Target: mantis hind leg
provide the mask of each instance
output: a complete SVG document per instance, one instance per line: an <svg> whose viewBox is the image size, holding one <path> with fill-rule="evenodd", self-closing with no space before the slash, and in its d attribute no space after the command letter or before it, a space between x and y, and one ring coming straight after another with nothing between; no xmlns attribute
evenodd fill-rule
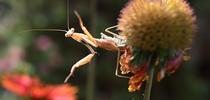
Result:
<svg viewBox="0 0 210 100"><path fill-rule="evenodd" d="M115 75L122 78L131 78L128 76L124 75L120 73L119 72L120 68L119 64L120 54L120 50L118 50L117 58L117 62L116 66Z"/></svg>
<svg viewBox="0 0 210 100"><path fill-rule="evenodd" d="M126 38L118 34L111 31L111 29L113 29L118 30L116 28L119 26L117 25L113 26L112 26L105 29L105 32L110 34L114 36L113 37L118 39L123 40Z"/></svg>
<svg viewBox="0 0 210 100"><path fill-rule="evenodd" d="M111 31L111 29L117 28L118 26L119 25L116 25L109 27L105 29L105 33L106 32L113 35L114 36L119 36L119 35Z"/></svg>
<svg viewBox="0 0 210 100"><path fill-rule="evenodd" d="M115 75L122 78L130 78L130 77L120 73L119 71L120 69L119 63L120 57L120 51L118 48L117 61L116 66ZM114 36L115 37L119 37L120 39L121 36L111 31L111 29L117 28L119 26L117 25L113 26L112 26L105 29L105 33L106 32Z"/></svg>

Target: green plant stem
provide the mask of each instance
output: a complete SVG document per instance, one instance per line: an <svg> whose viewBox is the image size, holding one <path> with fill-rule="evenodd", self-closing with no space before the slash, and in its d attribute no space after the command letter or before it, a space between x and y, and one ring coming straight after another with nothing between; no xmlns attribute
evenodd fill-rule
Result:
<svg viewBox="0 0 210 100"><path fill-rule="evenodd" d="M94 93L95 89L95 68L96 66L95 59L93 58L90 65L89 66L88 70L87 83L86 98L86 100L95 100L95 91ZM90 26L91 30L91 33L95 33L96 31L96 6L97 0L90 0L90 16L91 26L90 24L91 28Z"/></svg>
<svg viewBox="0 0 210 100"><path fill-rule="evenodd" d="M95 86L95 59L93 59L91 63L88 67L90 67L88 69L87 84L86 96L86 100L94 100L94 96L95 92L94 94Z"/></svg>
<svg viewBox="0 0 210 100"><path fill-rule="evenodd" d="M151 91L152 87L153 79L154 75L155 67L151 66L154 67L150 70L149 74L149 78L146 83L146 88L145 89L144 96L143 100L150 100Z"/></svg>

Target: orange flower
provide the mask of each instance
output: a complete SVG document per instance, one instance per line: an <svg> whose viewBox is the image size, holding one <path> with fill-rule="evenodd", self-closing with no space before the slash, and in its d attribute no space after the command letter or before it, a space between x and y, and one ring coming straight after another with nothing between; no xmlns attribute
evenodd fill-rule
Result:
<svg viewBox="0 0 210 100"><path fill-rule="evenodd" d="M78 89L69 85L65 84L62 85L52 86L51 87L51 88L46 98L48 99L46 100L76 100L76 98L75 94L77 93Z"/></svg>
<svg viewBox="0 0 210 100"><path fill-rule="evenodd" d="M122 74L126 74L130 72L131 71L130 68L131 68L130 65L131 67L130 63L130 59L132 55L131 54L130 48L128 47L126 47L124 51L124 53L122 56L121 54L120 61L121 68L120 66L121 72Z"/></svg>
<svg viewBox="0 0 210 100"><path fill-rule="evenodd" d="M41 84L33 86L28 90L30 90L29 94L30 92L29 96L33 98L38 99L45 98L48 93L50 90L49 88Z"/></svg>
<svg viewBox="0 0 210 100"><path fill-rule="evenodd" d="M128 87L129 92L133 92L139 90L140 90L142 84L145 80L147 75L146 76L148 64L143 64L145 65L142 65L140 70L138 71L130 78L129 83L129 89Z"/></svg>
<svg viewBox="0 0 210 100"><path fill-rule="evenodd" d="M139 90L140 90L141 86L145 79L147 75L148 65L148 63L137 65L135 65L131 64L132 57L131 48L132 50L131 46L127 46L124 51L124 53L125 54L121 55L120 62L121 67L120 67L122 75L123 74L128 74L130 71L133 75L134 74L131 78L130 76L129 82L129 86L128 88L129 92L133 92Z"/></svg>
<svg viewBox="0 0 210 100"><path fill-rule="evenodd" d="M28 91L29 93L28 89L35 84L36 84L40 82L35 78L33 79L26 75L9 75L7 74L3 76L2 79L2 86L6 89L17 94L17 95L24 96L28 95Z"/></svg>
<svg viewBox="0 0 210 100"><path fill-rule="evenodd" d="M123 55L121 55L120 60L120 65L121 65L120 69L122 74L128 74L129 72L134 73L135 73L140 70L142 69L138 66L143 66L141 65L135 65L131 64L132 56L132 52L131 54L132 47L131 46L127 46L124 51Z"/></svg>
<svg viewBox="0 0 210 100"><path fill-rule="evenodd" d="M58 85L50 85L46 84L46 85L42 83L36 78L31 77L27 75L13 75L5 74L2 79L2 86L6 89L20 96L28 97L32 99L33 100L41 99L46 100L76 100L76 94L78 90L77 88L66 84Z"/></svg>

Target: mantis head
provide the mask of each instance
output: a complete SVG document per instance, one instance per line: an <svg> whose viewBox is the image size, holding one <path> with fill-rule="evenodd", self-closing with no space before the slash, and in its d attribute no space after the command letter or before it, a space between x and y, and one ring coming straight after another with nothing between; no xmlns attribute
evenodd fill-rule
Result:
<svg viewBox="0 0 210 100"><path fill-rule="evenodd" d="M65 35L65 37L71 37L75 30L76 29L72 28L70 30L69 29Z"/></svg>

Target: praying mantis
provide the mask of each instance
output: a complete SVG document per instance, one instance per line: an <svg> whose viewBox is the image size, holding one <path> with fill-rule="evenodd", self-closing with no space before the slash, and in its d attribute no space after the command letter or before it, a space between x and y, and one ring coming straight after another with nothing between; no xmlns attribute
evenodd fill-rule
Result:
<svg viewBox="0 0 210 100"><path fill-rule="evenodd" d="M65 37L69 38L69 37L75 40L80 43L84 44L89 50L91 53L85 57L83 58L73 65L68 76L66 78L64 82L67 82L69 78L73 75L75 69L80 67L81 66L90 62L95 55L96 53L92 47L99 48L97 47L111 51L117 51L118 53L117 61L117 65L115 75L119 77L125 77L127 76L120 75L118 72L119 66L120 52L123 51L126 45L126 38L110 31L110 29L116 28L118 26L113 26L106 29L105 28L105 32L109 33L114 36L113 37L106 35L102 33L101 32L101 37L100 39L96 38L93 37L84 25L82 20L78 13L75 10L75 14L79 20L80 26L84 34L80 33L73 32L75 31L74 28L71 28L65 35Z"/></svg>
<svg viewBox="0 0 210 100"><path fill-rule="evenodd" d="M72 76L75 71L75 69L80 67L90 62L96 54L97 52L92 48L100 48L105 49L109 51L117 51L118 53L115 75L119 77L128 78L127 76L122 75L118 72L119 70L119 61L121 52L123 52L126 46L126 38L111 31L111 29L113 29L117 28L117 25L113 26L110 27L105 29L105 32L113 36L111 36L101 33L101 38L94 38L88 30L84 25L82 19L77 11L74 11L74 12L76 16L79 21L80 26L83 32L84 33L79 33L74 31L76 30L74 28L70 28L69 19L69 9L67 8L67 26L68 30L56 29L37 29L25 30L28 31L50 31L65 32L65 37L67 38L71 38L87 47L90 52L90 54L89 54L77 62L72 66L70 71L67 77L65 78L64 83L66 83L71 76ZM69 0L67 0L67 7L70 7L69 6Z"/></svg>

